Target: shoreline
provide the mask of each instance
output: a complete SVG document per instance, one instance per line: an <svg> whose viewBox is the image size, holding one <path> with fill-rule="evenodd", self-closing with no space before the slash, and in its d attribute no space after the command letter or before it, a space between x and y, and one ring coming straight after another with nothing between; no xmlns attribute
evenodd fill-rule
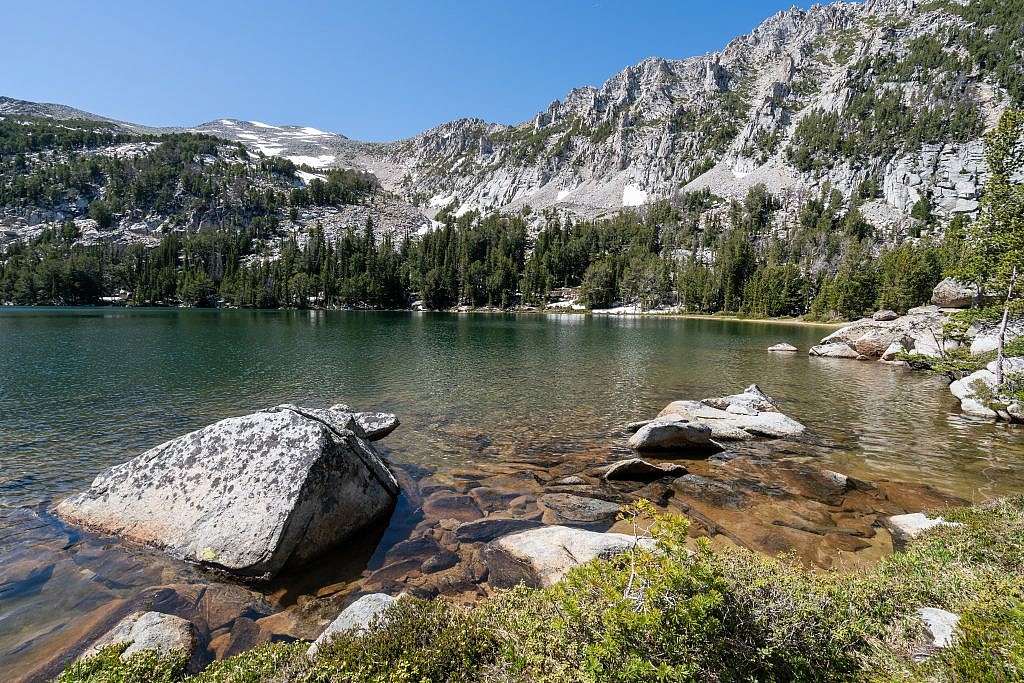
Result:
<svg viewBox="0 0 1024 683"><path fill-rule="evenodd" d="M534 315L563 315L617 318L651 318L709 320L836 329L849 325L852 321L811 321L798 318L761 318L723 313L706 314L663 311L627 312L611 312L604 310L530 309L458 308L440 309L331 307L287 308L289 307L267 308L224 306L220 307L182 306L141 306L98 304L66 305L14 305L2 304L0 309L38 310L57 309L186 310L214 311L219 310L258 311L295 311L385 313L424 313Z"/></svg>

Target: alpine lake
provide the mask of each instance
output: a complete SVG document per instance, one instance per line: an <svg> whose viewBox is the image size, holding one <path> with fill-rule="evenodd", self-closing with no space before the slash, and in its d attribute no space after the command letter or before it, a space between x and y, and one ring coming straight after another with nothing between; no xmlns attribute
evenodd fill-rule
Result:
<svg viewBox="0 0 1024 683"><path fill-rule="evenodd" d="M377 591L473 602L491 592L477 543L457 541L457 524L490 515L553 521L543 497L560 490L622 503L641 496L692 519L691 535L771 553L790 552L807 565L845 572L871 563L892 550L891 538L877 523L878 517L1024 492L1024 431L963 417L943 378L881 363L807 357L806 350L829 332L828 327L706 319L547 315L84 308L0 309L0 670L5 680L40 680L54 675L82 646L132 610L151 609L179 614L195 622L201 638L197 665L268 641L315 637L357 593ZM339 403L397 414L403 424L376 447L395 472L404 490L389 523L306 567L259 586L242 585L150 550L66 526L50 513L56 501L90 484L96 474L166 440L222 419L283 403L320 408ZM735 394L755 382L810 432L798 441L756 441L730 446L726 457L680 461L695 476L685 483L601 483L599 468L630 455L622 425L655 416L669 401ZM799 354L768 354L766 347L784 340L800 348ZM833 472L850 477L838 490Z"/></svg>

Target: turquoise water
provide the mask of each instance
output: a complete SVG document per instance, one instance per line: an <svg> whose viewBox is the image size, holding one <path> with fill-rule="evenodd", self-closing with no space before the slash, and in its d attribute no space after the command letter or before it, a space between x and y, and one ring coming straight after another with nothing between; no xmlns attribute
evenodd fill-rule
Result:
<svg viewBox="0 0 1024 683"><path fill-rule="evenodd" d="M285 402L313 407L340 403L398 413L403 426L384 441L385 456L413 477L507 459L557 458L585 451L608 453L622 446L621 425L654 415L671 400L731 394L755 382L780 401L784 411L808 425L813 433L804 450L827 467L856 477L927 483L942 491L974 501L1024 490L1024 443L1020 429L974 421L961 416L942 379L882 364L765 353L766 346L785 340L805 351L828 330L806 326L712 320L536 315L101 309L11 309L0 309L0 669L20 666L58 640L67 620L183 572L150 553L134 551L63 528L45 512L56 500L88 484L98 472L165 440L217 420ZM385 538L401 538L397 526Z"/></svg>

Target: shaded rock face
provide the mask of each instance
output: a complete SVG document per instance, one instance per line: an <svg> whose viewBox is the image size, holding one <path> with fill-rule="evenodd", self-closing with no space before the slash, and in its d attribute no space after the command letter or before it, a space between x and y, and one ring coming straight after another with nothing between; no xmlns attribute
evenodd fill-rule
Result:
<svg viewBox="0 0 1024 683"><path fill-rule="evenodd" d="M346 632L362 633L366 631L377 616L383 613L398 601L395 597L385 594L377 593L363 596L347 607L341 613L316 640L308 649L306 654L310 657L315 657L319 649L339 633Z"/></svg>
<svg viewBox="0 0 1024 683"><path fill-rule="evenodd" d="M596 532L559 526L548 526L499 538L485 548L484 555L489 571L489 581L493 586L507 588L523 583L532 587L548 587L558 582L573 568L597 558L607 559L622 553L637 544L651 546L651 541L624 534Z"/></svg>
<svg viewBox="0 0 1024 683"><path fill-rule="evenodd" d="M191 622L178 616L156 612L137 612L126 617L95 642L81 657L85 658L96 654L105 646L122 643L131 643L120 656L126 660L133 655L148 649L154 649L164 655L176 651L181 652L187 660L194 655L196 644L196 634Z"/></svg>
<svg viewBox="0 0 1024 683"><path fill-rule="evenodd" d="M179 559L212 566L245 578L266 579L276 574L287 562L302 564L390 513L398 493L398 484L367 440L353 413L338 409L318 410L281 406L264 411L221 421L158 446L99 475L88 490L59 503L56 512L63 520L165 550Z"/></svg>
<svg viewBox="0 0 1024 683"><path fill-rule="evenodd" d="M790 438L802 435L807 430L804 425L780 412L775 402L754 384L742 393L724 397L704 399L700 401L675 401L664 408L659 415L659 420L674 417L710 427L712 438L720 440L748 440L756 437L775 438Z"/></svg>
<svg viewBox="0 0 1024 683"><path fill-rule="evenodd" d="M931 303L942 308L954 308L958 309L969 308L973 305L978 295L977 289L971 286L962 284L951 278L946 278L934 288Z"/></svg>

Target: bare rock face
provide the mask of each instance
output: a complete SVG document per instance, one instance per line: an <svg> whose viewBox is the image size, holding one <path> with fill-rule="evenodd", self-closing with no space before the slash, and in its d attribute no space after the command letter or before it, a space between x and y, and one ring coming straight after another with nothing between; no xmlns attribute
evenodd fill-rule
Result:
<svg viewBox="0 0 1024 683"><path fill-rule="evenodd" d="M489 544L484 550L484 556L489 572L489 582L496 587L511 587L522 583L534 587L548 587L558 582L573 568L597 558L609 559L637 545L649 548L653 543L650 539L638 538L624 534L596 532L559 526L547 526L502 537Z"/></svg>
<svg viewBox="0 0 1024 683"><path fill-rule="evenodd" d="M933 291L932 304L944 308L954 308L958 309L969 308L973 305L978 295L977 289L971 286L962 284L951 278L946 278L937 285Z"/></svg>
<svg viewBox="0 0 1024 683"><path fill-rule="evenodd" d="M239 417L229 418L167 442L99 475L88 490L59 503L56 513L66 521L165 550L179 559L218 568L245 578L265 579L276 575L286 563L301 564L385 517L392 510L399 490L396 481L367 440L355 414L339 408L316 410L286 405Z"/></svg>
<svg viewBox="0 0 1024 683"><path fill-rule="evenodd" d="M112 644L131 643L120 656L125 660L144 650L153 649L164 655L179 651L187 661L192 657L196 646L196 634L193 625L187 620L177 616L155 612L137 612L126 617L100 638L82 654L82 659L97 654L104 648Z"/></svg>

